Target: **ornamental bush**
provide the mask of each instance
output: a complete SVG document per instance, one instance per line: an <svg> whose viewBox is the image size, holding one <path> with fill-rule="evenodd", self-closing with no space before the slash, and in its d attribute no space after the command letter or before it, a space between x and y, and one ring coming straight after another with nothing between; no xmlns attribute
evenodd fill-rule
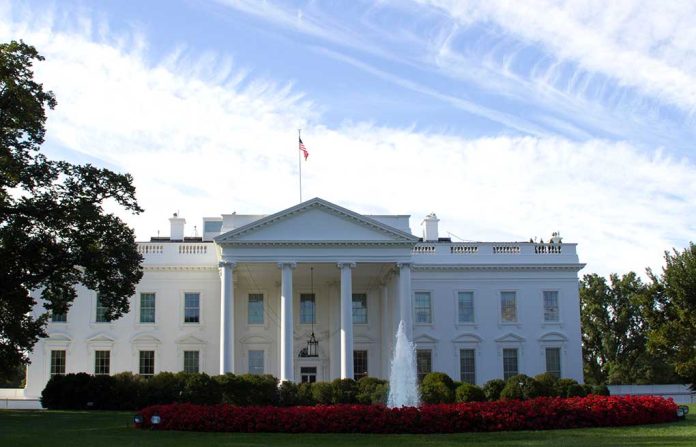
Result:
<svg viewBox="0 0 696 447"><path fill-rule="evenodd" d="M454 382L452 380L447 374L439 372L433 372L426 374L420 386L422 402L427 403L434 404L443 403L450 403L454 402L455 394Z"/></svg>
<svg viewBox="0 0 696 447"><path fill-rule="evenodd" d="M563 378L557 381L556 387L557 395L561 397L573 397L569 395L569 391L570 387L574 385L578 385L578 383L575 379Z"/></svg>
<svg viewBox="0 0 696 447"><path fill-rule="evenodd" d="M356 398L358 403L365 404L386 404L388 393L388 381L371 377L364 377L357 381L358 392Z"/></svg>
<svg viewBox="0 0 696 447"><path fill-rule="evenodd" d="M546 372L533 377L538 382L542 396L549 396L549 397L558 395L557 390L558 379L553 373Z"/></svg>
<svg viewBox="0 0 696 447"><path fill-rule="evenodd" d="M463 383L457 387L455 394L456 402L481 402L486 400L486 397L482 389L475 385L470 384L466 383Z"/></svg>
<svg viewBox="0 0 696 447"><path fill-rule="evenodd" d="M488 401L496 401L500 399L500 395L505 386L505 381L501 379L492 379L484 384L483 391Z"/></svg>
<svg viewBox="0 0 696 447"><path fill-rule="evenodd" d="M157 405L141 410L144 422L137 427L149 429L232 432L334 433L441 433L512 430L536 430L648 424L675 421L677 405L673 401L653 396L591 396L581 398L542 397L524 401L516 400L505 402L476 402L452 404L426 405L419 408L408 407L391 409L380 405L342 405L307 407L239 407L225 404L210 406L187 404ZM160 416L161 423L153 428L149 418L156 413Z"/></svg>
<svg viewBox="0 0 696 447"><path fill-rule="evenodd" d="M347 379L336 379L331 382L332 390L332 398L331 403L336 404L352 404L357 403L358 386L355 380L346 378Z"/></svg>
<svg viewBox="0 0 696 447"><path fill-rule="evenodd" d="M523 374L519 374L509 378L506 382L505 386L501 392L500 397L503 400L525 400L543 396L543 390L542 385L533 378Z"/></svg>

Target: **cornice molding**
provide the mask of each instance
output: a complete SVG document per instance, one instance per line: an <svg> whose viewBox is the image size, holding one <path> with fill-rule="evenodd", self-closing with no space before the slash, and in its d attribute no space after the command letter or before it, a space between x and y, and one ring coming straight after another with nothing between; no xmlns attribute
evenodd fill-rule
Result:
<svg viewBox="0 0 696 447"><path fill-rule="evenodd" d="M299 241L287 240L267 240L251 241L233 240L231 241L219 241L218 243L227 247L314 247L324 247L328 248L347 247L373 247L377 246L382 247L412 248L416 244L412 242L402 241L349 240L333 240L317 241L303 240Z"/></svg>
<svg viewBox="0 0 696 447"><path fill-rule="evenodd" d="M577 272L584 268L586 264L412 264L411 269L415 271L562 271Z"/></svg>
<svg viewBox="0 0 696 447"><path fill-rule="evenodd" d="M192 271L202 271L209 272L215 271L216 273L219 269L218 265L197 265L199 266L191 265L143 265L143 271L162 272Z"/></svg>

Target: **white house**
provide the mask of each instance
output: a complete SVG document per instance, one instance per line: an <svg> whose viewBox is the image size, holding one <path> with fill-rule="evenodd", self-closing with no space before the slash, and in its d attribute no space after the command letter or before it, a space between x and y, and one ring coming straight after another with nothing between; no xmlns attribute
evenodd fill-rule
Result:
<svg viewBox="0 0 696 447"><path fill-rule="evenodd" d="M138 244L145 273L131 302L130 312L116 321L104 321L96 292L83 288L67 315L54 315L47 328L48 337L39 341L32 354L25 395L38 397L51 375L83 371L100 375L128 371L145 375L166 371L199 371L209 373L266 373L291 381L325 381L340 377L388 377L394 334L401 319L416 346L419 374L439 370L458 380L479 384L520 373L534 375L547 371L582 381L582 364L578 285L579 264L575 244L562 243L557 236L552 243L512 242L455 242L438 236L438 219L433 213L422 220L422 239L411 234L408 215L362 215L317 198L268 216L229 214L203 220L203 237L184 237L184 218L171 217L171 236ZM317 345L307 344L314 333Z"/></svg>

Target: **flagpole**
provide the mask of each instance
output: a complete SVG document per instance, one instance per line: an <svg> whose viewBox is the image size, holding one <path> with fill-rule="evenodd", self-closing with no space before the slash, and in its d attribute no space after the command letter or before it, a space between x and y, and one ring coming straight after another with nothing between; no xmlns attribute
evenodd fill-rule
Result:
<svg viewBox="0 0 696 447"><path fill-rule="evenodd" d="M299 178L299 193L300 203L302 203L302 173L301 164L302 166L301 159L301 152L299 149L299 145L298 148L298 156ZM298 129L298 146L301 139L301 129Z"/></svg>

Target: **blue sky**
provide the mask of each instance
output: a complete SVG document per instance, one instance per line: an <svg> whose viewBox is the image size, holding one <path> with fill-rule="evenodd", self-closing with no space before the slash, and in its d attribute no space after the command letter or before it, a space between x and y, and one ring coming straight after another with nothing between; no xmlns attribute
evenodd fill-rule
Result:
<svg viewBox="0 0 696 447"><path fill-rule="evenodd" d="M628 2L530 0L526 1L244 1L222 0L59 2L0 2L0 36L5 40L21 38L37 47L48 60L37 67L37 75L56 95L60 106L49 116L46 150L51 156L101 165L133 174L145 215L127 218L142 239L167 230L166 219L176 209L189 218L191 232L202 216L238 211L244 213L273 212L297 202L296 129L301 127L311 158L303 165L305 198L319 196L361 212L412 214L411 228L418 234L421 217L434 210L441 216L443 229L469 240L526 240L559 231L570 241L577 242L588 272L622 272L660 266L663 250L684 247L695 236L694 142L696 138L696 7L692 1Z"/></svg>

